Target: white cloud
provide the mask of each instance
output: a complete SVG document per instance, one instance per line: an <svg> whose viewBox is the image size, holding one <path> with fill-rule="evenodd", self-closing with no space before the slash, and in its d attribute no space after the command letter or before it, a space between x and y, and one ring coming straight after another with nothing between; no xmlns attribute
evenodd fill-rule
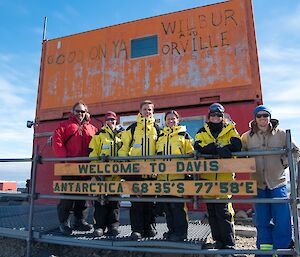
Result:
<svg viewBox="0 0 300 257"><path fill-rule="evenodd" d="M68 5L65 7L66 13L67 13L72 16L79 16L80 14L75 8L74 9L72 5Z"/></svg>
<svg viewBox="0 0 300 257"><path fill-rule="evenodd" d="M36 91L34 93L34 88L31 83L34 79L30 77L25 69L18 70L14 65L15 56L12 54L5 54L1 53L0 57L2 61L0 64L0 90L1 88L0 100L2 105L0 111L0 122L1 126L0 141L1 145L0 150L0 158L22 158L31 156L32 142L32 129L28 129L26 126L27 119L33 119L35 111ZM2 166L0 170L3 170Z"/></svg>
<svg viewBox="0 0 300 257"><path fill-rule="evenodd" d="M19 180L18 181L18 182L23 181L25 181L30 178L31 162L22 162L20 163L3 163L1 164L0 175L0 180L13 181Z"/></svg>
<svg viewBox="0 0 300 257"><path fill-rule="evenodd" d="M283 50L280 49L278 45L267 45L260 49L260 65L263 94L266 99L273 102L283 102L300 101L300 78L299 74L300 60L300 49L294 48L286 48Z"/></svg>
<svg viewBox="0 0 300 257"><path fill-rule="evenodd" d="M300 29L300 5L299 3L296 9L295 8L293 13L292 11L291 14L289 16L285 17L282 19L281 20L286 23L287 27L285 27L289 30L295 31L299 31Z"/></svg>
<svg viewBox="0 0 300 257"><path fill-rule="evenodd" d="M266 45L261 49L260 53L260 57L270 61L278 61L287 60L290 62L300 62L300 49L298 48L290 48L292 47L286 48L280 47L280 46L273 43L274 44Z"/></svg>
<svg viewBox="0 0 300 257"><path fill-rule="evenodd" d="M292 9L288 12L280 12L275 8L269 11L271 12L276 10L277 13L270 16L266 15L265 19L256 23L259 32L257 35L261 78L264 104L271 108L273 117L279 119L280 127L287 129L291 129L292 134L296 141L300 143L300 136L297 132L300 128L300 114L299 110L300 92L300 77L299 73L300 61L300 47L298 43L299 38L300 20L300 3L297 7Z"/></svg>
<svg viewBox="0 0 300 257"><path fill-rule="evenodd" d="M287 104L289 105L280 105L275 103L275 104L270 103L270 108L275 117L273 118L280 117L280 120L289 120L298 119L300 118L300 114L298 110L298 105L294 104L296 105ZM300 124L299 125L300 127Z"/></svg>

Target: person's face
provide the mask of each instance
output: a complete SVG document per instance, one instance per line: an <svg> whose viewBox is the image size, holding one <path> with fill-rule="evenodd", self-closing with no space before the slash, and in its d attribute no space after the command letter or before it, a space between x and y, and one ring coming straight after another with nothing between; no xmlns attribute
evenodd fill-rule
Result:
<svg viewBox="0 0 300 257"><path fill-rule="evenodd" d="M179 123L179 119L172 113L171 113L167 115L166 120L166 126L169 127L177 126Z"/></svg>
<svg viewBox="0 0 300 257"><path fill-rule="evenodd" d="M264 111L261 111L257 113L255 119L258 126L259 127L267 127L269 125L270 121L270 117L269 113Z"/></svg>
<svg viewBox="0 0 300 257"><path fill-rule="evenodd" d="M152 117L154 112L154 108L153 104L144 104L141 108L140 110L141 116L145 118Z"/></svg>
<svg viewBox="0 0 300 257"><path fill-rule="evenodd" d="M108 118L106 121L106 123L110 128L113 132L116 128L117 120L113 118Z"/></svg>
<svg viewBox="0 0 300 257"><path fill-rule="evenodd" d="M209 122L215 123L219 123L223 121L223 114L219 112L214 112L216 113L210 113L209 120Z"/></svg>
<svg viewBox="0 0 300 257"><path fill-rule="evenodd" d="M73 111L73 114L77 117L80 122L82 122L84 118L86 113L86 109L84 105L83 104L79 104L76 106L75 107Z"/></svg>

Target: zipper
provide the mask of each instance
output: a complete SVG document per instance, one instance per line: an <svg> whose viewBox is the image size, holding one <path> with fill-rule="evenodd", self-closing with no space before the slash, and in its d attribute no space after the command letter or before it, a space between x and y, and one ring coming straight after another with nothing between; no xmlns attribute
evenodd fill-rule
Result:
<svg viewBox="0 0 300 257"><path fill-rule="evenodd" d="M110 155L113 156L113 142L111 140L110 145Z"/></svg>
<svg viewBox="0 0 300 257"><path fill-rule="evenodd" d="M169 154L171 149L170 150L169 142L169 138L170 134L167 135L167 141L166 152L167 156ZM169 174L167 174L167 182L169 179ZM167 161L169 160L171 159L167 159Z"/></svg>
<svg viewBox="0 0 300 257"><path fill-rule="evenodd" d="M144 126L144 148L143 155L146 155L146 150L147 144L146 139L147 141L146 135L147 131L146 133L147 126L146 125L147 121L146 123L146 119L145 117Z"/></svg>

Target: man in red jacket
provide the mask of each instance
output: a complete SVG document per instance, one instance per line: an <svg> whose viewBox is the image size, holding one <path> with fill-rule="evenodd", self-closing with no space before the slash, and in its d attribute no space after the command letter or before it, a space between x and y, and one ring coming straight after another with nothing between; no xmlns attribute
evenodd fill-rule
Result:
<svg viewBox="0 0 300 257"><path fill-rule="evenodd" d="M80 101L75 103L72 109L72 115L67 121L63 121L55 131L53 137L53 145L52 143L53 150L57 157L83 157L88 156L88 148L91 138L97 133L97 128L89 123L90 118L87 107L83 102ZM83 200L75 200L61 199L57 207L58 215L60 224L59 228L62 233L69 236L72 232L69 219L70 213L73 209L75 220L74 229L77 230L88 231L93 227L85 221L87 214L86 202ZM67 176L63 176L62 180L77 180L84 179L81 177Z"/></svg>

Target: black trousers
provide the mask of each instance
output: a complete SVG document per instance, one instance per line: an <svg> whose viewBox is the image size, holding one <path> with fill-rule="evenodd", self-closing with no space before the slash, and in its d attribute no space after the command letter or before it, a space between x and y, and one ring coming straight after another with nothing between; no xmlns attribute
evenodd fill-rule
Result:
<svg viewBox="0 0 300 257"><path fill-rule="evenodd" d="M70 214L71 211L73 211L75 219L81 220L82 219L86 220L88 212L86 204L86 201L82 200L73 200L61 199L57 207L58 217L60 223L64 223L68 221Z"/></svg>
<svg viewBox="0 0 300 257"><path fill-rule="evenodd" d="M106 202L106 201L102 204L98 201L94 201L94 225L95 229L102 228L104 231L107 227L108 229L114 227L116 228L119 227L120 223L120 205L118 201L110 201Z"/></svg>
<svg viewBox="0 0 300 257"><path fill-rule="evenodd" d="M228 246L235 246L234 228L233 225L233 215L230 211L228 205L228 203L208 203L206 204L209 216L208 221L209 219L209 223L211 230L213 239L218 242L223 244L223 247Z"/></svg>
<svg viewBox="0 0 300 257"><path fill-rule="evenodd" d="M154 205L154 203L150 202L131 202L130 213L131 228L133 232L138 232L142 234L142 236L145 232L150 230L154 228L155 226Z"/></svg>
<svg viewBox="0 0 300 257"><path fill-rule="evenodd" d="M185 203L165 203L165 209L167 225L170 234L173 234L179 236L187 236L188 226L188 218L187 209Z"/></svg>
<svg viewBox="0 0 300 257"><path fill-rule="evenodd" d="M88 211L85 200L79 200L61 199L57 207L58 218L60 223L64 223L68 221L70 214L72 210L75 218L76 219L80 220L82 219L86 219L88 215ZM86 180L89 178L85 178L78 176L73 176L75 177L69 176L62 176L61 179L64 180Z"/></svg>

